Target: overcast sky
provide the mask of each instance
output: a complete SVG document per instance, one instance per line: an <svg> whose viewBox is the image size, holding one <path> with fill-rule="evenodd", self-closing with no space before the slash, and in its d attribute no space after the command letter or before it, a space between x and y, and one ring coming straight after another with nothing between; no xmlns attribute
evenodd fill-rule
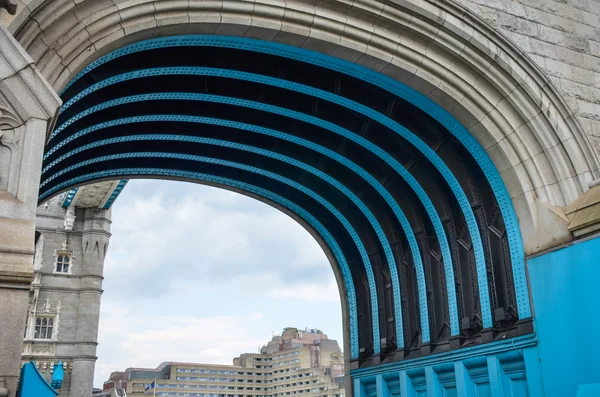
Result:
<svg viewBox="0 0 600 397"><path fill-rule="evenodd" d="M104 294L102 298L98 353L94 385L99 388L112 371L123 370L128 367L156 367L161 361L181 361L222 364L230 364L233 357L244 352L254 352L269 340L273 332L278 333L286 326L319 328L342 344L341 307L333 273L325 255L317 243L304 228L284 214L263 203L232 192L194 184L153 180L132 180L113 206L111 239L104 270Z"/></svg>

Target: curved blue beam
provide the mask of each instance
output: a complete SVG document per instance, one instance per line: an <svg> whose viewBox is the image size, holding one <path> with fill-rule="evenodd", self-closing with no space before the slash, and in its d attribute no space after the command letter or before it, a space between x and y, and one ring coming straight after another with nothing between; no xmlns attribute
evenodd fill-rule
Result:
<svg viewBox="0 0 600 397"><path fill-rule="evenodd" d="M388 117L362 104L329 92L301 84L267 76L232 70L201 67L163 67L138 70L121 74L108 78L90 86L73 97L62 106L62 110L68 109L72 105L91 93L111 85L121 82L141 78L166 75L193 75L222 77L254 82L282 88L316 97L345 107L379 122L397 133L418 149L434 166L440 173L450 188L457 200L466 220L473 246L476 265L481 309L484 328L490 328L492 324L492 319L487 276L487 269L483 245L477 222L469 201L460 184L452 172L436 152L432 149L416 135ZM58 133L62 129L57 129Z"/></svg>
<svg viewBox="0 0 600 397"><path fill-rule="evenodd" d="M141 168L127 168L93 173L80 176L69 181L76 184L96 179L120 175L160 175L215 183L243 190L267 199L284 207L297 215L318 232L332 252L339 264L347 291L349 311L351 358L356 360L359 356L358 327L356 295L350 270L342 250L333 236L316 218L303 208L289 200L268 190L243 182L209 174L165 169Z"/></svg>
<svg viewBox="0 0 600 397"><path fill-rule="evenodd" d="M131 158L165 158L178 159L215 164L242 170L271 178L294 188L314 199L326 208L342 223L354 242L364 264L368 280L371 304L374 345L374 354L380 354L380 348L378 304L376 285L371 263L366 250L358 234L351 224L335 206L313 191L301 184L290 179L269 171L243 164L204 156L155 152L134 152L103 156L81 162L66 168L62 171L67 172L90 164L118 159ZM326 180L345 194L351 194L347 196L360 208L359 203L364 204L350 191L334 179L320 171L307 166L307 172L316 172L319 177ZM64 187L66 182L63 182L39 195L42 199ZM225 146L241 148L248 145L234 144L225 141L211 140L213 145L220 143ZM262 151L266 156L268 151L250 147L246 147L247 152L254 148L259 155ZM293 165L301 167L303 163L293 159L287 158ZM384 235L379 236L383 245L387 240ZM284 161L285 156L281 156L280 161ZM277 153L269 152L273 155L278 155ZM43 186L48 182L44 181Z"/></svg>
<svg viewBox="0 0 600 397"><path fill-rule="evenodd" d="M332 123L295 111L271 105L240 99L207 94L171 93L158 93L137 95L121 98L100 104L79 113L59 126L60 131L80 119L97 111L122 104L147 100L191 100L223 103L255 109L289 117L321 127L352 141L365 148L384 161L402 177L409 185L422 203L432 222L440 245L446 277L451 328L451 332L453 336L460 334L453 264L449 244L440 218L430 198L411 173L394 158L385 151L370 141L362 137ZM44 159L66 144L86 134L102 128L134 122L151 121L178 121L180 116L172 115L155 115L151 116L140 116L109 121L86 128L71 135L58 142L45 153ZM427 306L426 297L422 301L420 295L420 306ZM425 285L425 279L423 275L423 279L418 279L419 284ZM424 332L423 336L429 338L429 333ZM206 121L209 118L198 118Z"/></svg>
<svg viewBox="0 0 600 397"><path fill-rule="evenodd" d="M498 202L506 227L509 243L519 318L531 318L531 312L524 263L524 251L517 217L509 194L494 164L477 140L451 115L430 99L411 88L394 79L359 65L338 58L304 49L267 41L237 37L202 35L184 35L150 39L132 44L114 51L89 64L69 82L65 89L91 70L109 61L128 54L159 48L172 47L198 47L207 46L240 49L283 57L315 65L349 75L374 85L403 98L435 119L460 141L471 154L481 168L489 182Z"/></svg>
<svg viewBox="0 0 600 397"><path fill-rule="evenodd" d="M275 159L302 169L322 179L340 191L357 206L372 226L385 252L390 270L395 276L394 296L400 296L397 270L397 265L386 235L376 218L369 208L349 189L334 178L315 168L295 159L272 151L238 143L209 138L189 137L188 142L231 148ZM87 165L107 160L122 158L121 154L104 156L84 161L62 169L46 178L39 186L42 187L63 174ZM371 299L374 299L374 307L378 307L377 302L376 290L372 267L363 246L358 248L362 255L364 249L363 260L367 269L371 294ZM179 158L190 160L204 159L202 156L185 155L181 154ZM428 315L427 306L420 308L426 312L422 319L428 326ZM109 141L115 144L120 138L114 138ZM425 296L425 288L423 284L421 293ZM416 239L413 234L414 243L417 250ZM424 278L423 270L421 262L421 273ZM400 306L400 298L396 303ZM250 167L254 170L259 168ZM405 218L407 225L409 221ZM120 141L125 142L126 138ZM171 137L176 139L176 135Z"/></svg>
<svg viewBox="0 0 600 397"><path fill-rule="evenodd" d="M419 301L426 306L420 306L420 317L423 342L430 342L429 322L424 270L420 252L416 238L408 220L399 205L382 184L361 167L336 152L323 147L313 142L278 131L249 124L220 119L180 115L170 115L169 120L174 121L172 117L176 117L176 121L223 126L274 137L308 148L335 160L356 173L368 182L384 199L392 209L398 220L407 238L413 257L413 261L418 274L418 282ZM169 135L163 134L145 134L106 139L84 145L60 156L45 167L42 172L45 173L65 159L73 155L89 149L113 143L149 140L172 140L199 143L209 143L206 138L200 138L192 136ZM392 279L396 325L397 342L399 348L404 348L404 339L399 277L396 266L390 264L390 271Z"/></svg>

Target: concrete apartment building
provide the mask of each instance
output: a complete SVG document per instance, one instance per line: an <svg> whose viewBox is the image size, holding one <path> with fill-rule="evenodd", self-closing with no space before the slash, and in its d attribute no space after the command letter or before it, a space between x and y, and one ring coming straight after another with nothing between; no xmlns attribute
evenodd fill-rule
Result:
<svg viewBox="0 0 600 397"><path fill-rule="evenodd" d="M155 369L131 368L126 370L127 383L115 382L118 378L123 379L123 373L114 373L107 383L116 384L126 388L127 396L144 395L144 390L156 379L156 396L209 397L279 397L290 396L313 397L344 397L343 378L344 372L343 355L337 341L330 339L319 330L300 330L296 328L285 328L281 335L275 336L255 354L251 353L243 354L233 359L233 365L221 365L167 362L161 364Z"/></svg>

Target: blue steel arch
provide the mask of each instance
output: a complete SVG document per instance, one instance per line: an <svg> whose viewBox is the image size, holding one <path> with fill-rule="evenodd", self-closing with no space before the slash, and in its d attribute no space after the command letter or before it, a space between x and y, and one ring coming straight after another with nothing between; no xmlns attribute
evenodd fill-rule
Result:
<svg viewBox="0 0 600 397"><path fill-rule="evenodd" d="M375 340L379 341L379 329L378 300L374 276L371 263L366 250L356 231L351 224L341 212L337 210L335 206L313 191L301 184L290 179L266 170L235 162L203 156L158 152L134 152L103 156L83 161L61 170L67 172L94 163L116 159L145 157L152 158L165 158L180 159L215 164L243 170L271 178L294 188L314 199L330 211L340 222L351 236L365 266L369 287L371 303L373 329L377 338L373 341L376 354L380 354L380 343L375 344ZM327 178L328 182L340 189L344 189L355 198L349 198L360 208L358 197L332 178L318 170L313 169L314 173L319 173L321 178ZM70 181L66 181L40 193L40 197L43 199L62 189ZM206 139L207 142L211 140L213 145L220 143L224 146L228 145L233 148L237 145L240 149L245 146L247 151L252 150L246 145L236 144L229 142L212 139ZM301 167L302 163L293 159L288 159L289 163ZM254 148L257 153L263 152L266 156L266 150ZM287 157L270 152L274 156ZM41 185L43 187L48 181L43 181ZM310 172L308 165L305 169ZM385 235L379 237L385 239Z"/></svg>
<svg viewBox="0 0 600 397"><path fill-rule="evenodd" d="M448 302L451 324L451 336L460 335L454 273L450 248L441 220L430 198L418 182L407 169L383 149L364 138L332 123L295 111L267 104L240 99L208 94L176 93L157 93L155 94L144 94L120 98L97 105L78 113L58 127L59 132L79 119L97 111L122 104L140 101L169 99L174 100L184 100L207 101L246 107L289 117L321 127L355 142L370 151L388 164L408 183L423 205L432 223L440 245L446 277L446 283L448 294ZM104 128L131 122L146 121L175 121L179 120L178 116L170 115L160 115L156 116L139 116L108 121L86 128L66 137L61 141L55 143L45 154L44 159L66 144L88 133ZM426 298L420 296L420 306L427 306ZM423 332L423 336L429 338L429 333ZM425 283L424 278L418 282Z"/></svg>
<svg viewBox="0 0 600 397"><path fill-rule="evenodd" d="M420 252L415 235L406 216L396 201L380 182L358 165L338 153L307 140L274 130L249 124L220 119L195 116L175 115L168 115L170 120L225 126L275 137L309 148L330 158L342 164L365 179L384 199L392 209L407 237L417 272L420 311L423 342L430 342L429 321L424 270ZM146 140L174 140L198 143L208 142L207 138L201 138L190 136L159 134L142 134L106 139L81 146L60 156L45 167L42 171L45 173L60 162L73 155L89 149L113 143ZM396 322L396 329L398 341L398 347L404 347L404 337L400 299L400 289L398 273L395 266L389 266L393 285ZM42 183L42 187L49 181L60 174L60 172L52 175ZM152 120L161 121L161 115L154 115ZM459 314L454 313L457 319ZM454 291L448 291L449 295Z"/></svg>
<svg viewBox="0 0 600 397"><path fill-rule="evenodd" d="M132 44L112 52L91 63L79 73L75 77L65 88L65 90L81 77L95 68L109 61L128 54L152 49L178 46L197 47L207 46L239 49L283 57L300 61L343 73L373 84L406 100L434 118L464 145L480 167L488 181L497 200L506 226L513 273L519 318L523 319L532 317L524 268L524 251L517 217L506 187L492 161L474 137L451 115L430 99L411 88L387 76L364 67L341 59L307 50L278 43L238 37L201 35L184 35L152 39Z"/></svg>
<svg viewBox="0 0 600 397"><path fill-rule="evenodd" d="M62 155L46 166L42 171L45 173L66 158L86 150L108 144L141 140L176 140L229 147L263 155L295 165L316 175L338 188L360 208L376 231L378 236L390 262L390 270L393 285L398 347L404 347L404 337L400 296L400 285L395 261L392 255L390 246L381 227L367 206L352 192L326 174L314 168L289 157L270 151L241 144L232 143L215 139L186 136L162 134L148 134L112 138L87 144ZM379 182L361 167L335 152L309 141L267 128L231 121L204 117L169 115L167 120L174 121L183 121L227 126L280 138L312 149L333 159L349 168L371 184L390 206L397 217L408 239L417 273L422 340L425 344L430 341L429 317L426 294L425 277L422 261L416 238L407 218L395 200ZM41 182L40 187L44 187L49 182L63 174L83 166L93 163L95 158L61 169L56 173L49 176ZM149 116L154 121L161 121L160 115ZM104 156L103 159L118 158L119 154L112 156ZM370 288L374 288L374 280L369 279ZM129 121L137 121L137 118L129 118ZM459 330L454 331L453 336L459 334ZM454 290L448 290L448 294L452 294ZM453 314L458 319L458 312Z"/></svg>
<svg viewBox="0 0 600 397"><path fill-rule="evenodd" d="M484 328L490 328L492 324L491 308L489 294L485 256L479 228L469 201L457 179L445 163L436 153L415 134L398 123L376 111L349 99L309 86L272 77L232 70L203 67L159 67L161 68L144 69L120 74L103 80L88 87L74 96L62 106L63 111L89 94L98 90L124 81L154 76L169 75L194 75L223 77L248 81L274 86L306 94L329 101L353 110L379 122L397 133L418 149L435 166L451 189L458 202L466 220L473 246L476 264L480 303ZM385 253L391 255L391 250ZM63 129L58 129L57 134ZM51 139L56 135L51 135Z"/></svg>
<svg viewBox="0 0 600 397"><path fill-rule="evenodd" d="M338 243L325 226L320 223L316 218L303 208L291 201L266 189L247 183L209 174L178 170L153 168L127 168L99 172L82 175L67 181L67 184L78 184L97 179L127 175L157 175L209 182L232 187L252 193L278 204L286 208L309 224L323 239L331 250L340 267L345 285L349 302L349 314L351 357L355 359L359 357L358 325L356 295L350 270L348 264Z"/></svg>
<svg viewBox="0 0 600 397"><path fill-rule="evenodd" d="M326 181L347 196L361 211L374 229L382 245L390 267L396 269L396 263L387 238L375 217L366 205L350 190L342 184L327 174L302 162L281 154L247 145L209 138L202 138L196 137L192 142L231 148L250 152L279 160L295 166L313 174ZM209 162L206 157L193 155L160 153L156 152L140 152L123 154L109 155L90 159L61 169L40 183L43 188L48 182L61 175L84 166L98 162L122 158L149 157L175 158L188 160ZM373 312L378 311L378 301L372 265L366 251L356 232L352 229L348 229L349 223L345 218L340 218L341 222L345 225L356 243L367 272ZM276 174L261 169L223 160L213 160L220 164L236 167L273 178ZM373 313L373 323L379 324L379 318L378 313ZM309 190L303 191L313 197L321 197ZM291 180L279 176L284 183L290 184ZM380 347L375 343L374 349L377 355L380 351ZM330 209L335 207L330 204L326 205L324 200L323 204ZM302 185L294 182L293 186L297 188ZM340 212L336 210L336 216L343 216ZM400 292L395 290L395 294L399 297ZM425 318L426 322L428 326L428 318ZM398 282L395 288L399 288Z"/></svg>

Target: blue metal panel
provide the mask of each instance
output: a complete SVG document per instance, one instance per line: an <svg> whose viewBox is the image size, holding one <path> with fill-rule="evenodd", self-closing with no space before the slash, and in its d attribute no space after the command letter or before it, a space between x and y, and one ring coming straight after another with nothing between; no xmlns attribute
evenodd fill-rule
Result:
<svg viewBox="0 0 600 397"><path fill-rule="evenodd" d="M432 366L425 367L426 382L427 388L427 397L444 397L444 390L440 382L438 375Z"/></svg>
<svg viewBox="0 0 600 397"><path fill-rule="evenodd" d="M126 168L122 169L110 170L83 175L66 181L66 185L75 184L102 178L121 177L129 175L156 176L183 178L191 180L206 181L247 191L281 205L297 215L309 224L313 229L319 233L333 253L340 267L347 291L349 301L351 356L354 359L358 358L359 353L357 307L355 290L350 270L342 251L335 239L327 229L312 215L307 211L291 201L268 190L246 183L208 174L176 170L152 168Z"/></svg>
<svg viewBox="0 0 600 397"><path fill-rule="evenodd" d="M19 387L17 393L17 397L54 397L58 395L58 391L54 390L48 383L40 373L33 362L27 362L21 369Z"/></svg>
<svg viewBox="0 0 600 397"><path fill-rule="evenodd" d="M469 374L468 370L462 361L457 361L454 363L456 382L457 395L463 397L476 397L475 390L475 386Z"/></svg>
<svg viewBox="0 0 600 397"><path fill-rule="evenodd" d="M527 376L526 383L527 381L527 388L529 396L545 396L545 394L539 358L538 349L529 348L523 350L523 354Z"/></svg>
<svg viewBox="0 0 600 397"><path fill-rule="evenodd" d="M230 104L269 112L300 120L321 127L346 138L364 147L391 166L408 183L422 203L432 222L439 242L445 270L451 328L451 332L453 336L460 334L454 273L450 249L442 223L430 198L414 177L393 157L383 149L369 141L339 126L305 114L287 109L246 100L206 94L172 93L159 93L132 96L122 98L97 105L76 115L57 128L60 131L79 119L97 111L121 104L147 100L159 100L164 99L205 101ZM154 115L152 116L142 116L113 120L95 125L79 131L54 144L47 152L44 158L49 156L61 147L74 140L91 132L113 126L136 122L153 121L183 121L194 120L194 116L164 115ZM425 293L419 294L419 301L421 312L421 325L425 322L428 326L422 329L423 343L430 340L429 324L425 320L428 313L421 308L427 308L427 301ZM417 277L420 293L425 287L425 276L417 270ZM198 118L197 119L210 124L209 118Z"/></svg>
<svg viewBox="0 0 600 397"><path fill-rule="evenodd" d="M536 340L531 336L517 339L514 346L510 340L478 347L473 351L468 352L460 350L408 360L398 363L351 371L351 376L354 382L359 380L372 397L372 389L377 388L377 397L386 393L380 393L379 379L386 380L399 376L400 390L399 397L411 396L418 397L448 396L465 397L542 397L546 395L543 390L532 390L525 387L536 375L531 373L525 364L524 353L528 351L537 351ZM556 380L573 383L570 379L563 376ZM553 393L552 396L561 397L575 394ZM469 372L474 374L472 380Z"/></svg>
<svg viewBox="0 0 600 397"><path fill-rule="evenodd" d="M596 397L600 396L600 383L596 384L581 385L579 386L576 397Z"/></svg>
<svg viewBox="0 0 600 397"><path fill-rule="evenodd" d="M111 194L109 198L103 207L103 209L110 209L110 208L116 199L120 194L128 182L128 180L121 180L115 188L113 192Z"/></svg>
<svg viewBox="0 0 600 397"><path fill-rule="evenodd" d="M577 394L579 385L600 384L600 340L597 336L600 325L600 316L598 312L600 269L600 237L595 237L584 241L580 241L566 247L529 259L527 263L533 302L535 309L535 329L540 341L539 348L539 363L543 378L543 384L546 395L554 397L573 396ZM526 364L536 364L533 356Z"/></svg>
<svg viewBox="0 0 600 397"><path fill-rule="evenodd" d="M52 376L52 380L51 387L58 390L62 388L62 384L64 379L64 372L63 365L61 361L59 361L54 367Z"/></svg>
<svg viewBox="0 0 600 397"><path fill-rule="evenodd" d="M400 385L400 396L403 397L417 397L416 392L414 386L410 377L407 373L406 371L401 371L400 373L399 371Z"/></svg>
<svg viewBox="0 0 600 397"><path fill-rule="evenodd" d="M150 116L155 121L165 120L190 122L224 126L267 135L298 144L316 151L339 162L357 173L376 189L390 206L394 212L404 231L410 246L414 262L419 278L423 282L418 284L419 294L421 300L426 302L426 292L424 271L420 253L416 238L408 220L398 204L384 187L366 171L353 162L333 151L309 141L278 131L248 124L219 119L193 116L175 115L162 116L162 115ZM201 143L205 141L194 137L157 134L144 134L140 135L106 139L84 145L58 157L43 169L44 174L65 159L75 154L91 148L113 143L140 140L177 140ZM395 314L397 319L396 326L399 347L404 347L404 337L403 332L399 277L395 266L390 266L394 296ZM429 330L428 309L426 304L425 307L421 307L421 322L423 329L423 342L429 341ZM128 118L131 123L138 120L135 118Z"/></svg>
<svg viewBox="0 0 600 397"><path fill-rule="evenodd" d="M365 387L362 383L360 379L355 379L354 382L354 397L367 397L367 393Z"/></svg>
<svg viewBox="0 0 600 397"><path fill-rule="evenodd" d="M511 397L513 393L510 387L510 381L507 377L499 360L496 355L491 355L487 357L487 361L489 381L491 394L491 397Z"/></svg>
<svg viewBox="0 0 600 397"><path fill-rule="evenodd" d="M114 51L93 62L84 69L68 84L67 88L75 81L98 66L124 55L156 48L183 46L209 46L241 49L280 56L308 63L347 74L375 85L403 98L431 116L447 128L469 151L480 166L487 178L498 201L507 229L519 315L521 319L531 317L531 313L524 267L524 252L517 218L508 191L492 161L474 137L451 115L430 99L411 88L391 78L361 66L327 55L278 43L235 37L194 35L186 35L153 39L133 44Z"/></svg>
<svg viewBox="0 0 600 397"><path fill-rule="evenodd" d="M380 374L376 376L376 393L377 397L391 397L391 396L387 383L381 374Z"/></svg>
<svg viewBox="0 0 600 397"><path fill-rule="evenodd" d="M74 198L78 190L78 188L76 187L72 189L71 189L67 192L65 192L62 202L62 206L64 207L68 207L71 205Z"/></svg>
<svg viewBox="0 0 600 397"><path fill-rule="evenodd" d="M396 266L387 238L375 217L365 204L351 191L342 184L322 171L289 157L270 151L246 145L208 138L196 138L194 142L236 149L254 153L279 160L295 166L309 172L326 181L347 196L363 213L374 229L383 247L391 255L387 258L391 266ZM42 188L53 179L78 168L94 163L116 159L148 157L153 158L172 158L212 163L234 167L270 177L295 187L314 198L317 194L298 183L270 172L238 163L200 156L180 154L153 152L140 152L104 156L84 161L60 170L40 183ZM377 355L380 351L378 305L377 294L372 266L366 250L357 234L350 224L335 207L321 198L325 202L329 205L328 209L338 216L352 236L361 255L366 270L369 283L372 308L373 326L377 332L374 336L374 350Z"/></svg>

